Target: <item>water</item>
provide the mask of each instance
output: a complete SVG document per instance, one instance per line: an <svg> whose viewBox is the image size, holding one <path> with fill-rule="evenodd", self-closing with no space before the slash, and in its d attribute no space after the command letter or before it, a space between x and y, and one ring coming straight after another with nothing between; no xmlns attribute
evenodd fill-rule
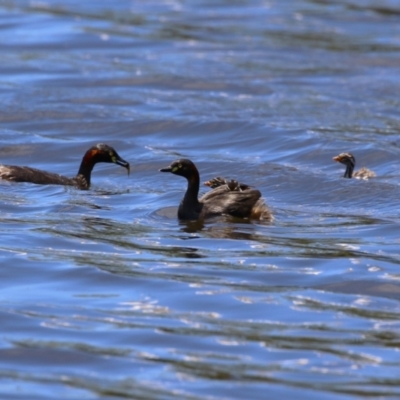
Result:
<svg viewBox="0 0 400 400"><path fill-rule="evenodd" d="M396 1L176 1L31 2L0 1L0 135L0 159L4 164L29 165L74 177L84 152L93 144L106 141L131 163L131 175L117 165L96 165L89 192L64 187L0 182L1 281L0 398L9 399L218 399L277 399L286 398L319 399L400 398L400 307L399 128L400 7ZM219 219L202 223L181 223L174 216L186 185L182 178L157 172L178 157L191 158L199 168L203 182L219 174L259 187L276 218L272 224ZM343 180L344 167L331 159L341 151L353 151L358 167L367 166L378 174L372 181Z"/></svg>

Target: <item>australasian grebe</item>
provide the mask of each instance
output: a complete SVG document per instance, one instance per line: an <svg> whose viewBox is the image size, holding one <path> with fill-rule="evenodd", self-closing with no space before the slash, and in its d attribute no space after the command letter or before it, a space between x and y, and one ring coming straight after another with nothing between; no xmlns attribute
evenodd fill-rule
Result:
<svg viewBox="0 0 400 400"><path fill-rule="evenodd" d="M75 186L80 189L88 189L90 186L91 176L91 172L95 164L100 162L113 163L117 164L127 169L129 175L130 167L129 163L121 158L118 154L115 149L108 145L100 143L90 148L83 157L77 176L70 178L57 174L25 166L16 166L0 165L0 178L3 179L16 182L28 182L38 184L54 184Z"/></svg>
<svg viewBox="0 0 400 400"><path fill-rule="evenodd" d="M241 191L245 190L250 189L250 186L245 184L239 183L238 181L234 180L229 180L225 178L221 177L215 177L208 181L204 182L204 185L214 189L218 187L223 185L227 185L231 191Z"/></svg>
<svg viewBox="0 0 400 400"><path fill-rule="evenodd" d="M355 158L352 154L347 152L348 153L342 153L337 156L333 157L333 161L334 160L343 164L347 167L346 168L343 178L347 178L367 179L377 176L374 172L364 167L357 171L353 173L355 166Z"/></svg>
<svg viewBox="0 0 400 400"><path fill-rule="evenodd" d="M169 172L186 178L188 182L187 190L178 208L178 218L184 220L193 220L202 219L223 214L241 218L254 218L268 220L272 220L272 214L261 197L261 192L244 184L246 188L242 190L233 189L227 184L220 185L214 189L208 192L198 199L200 180L199 172L193 162L187 159L181 159L175 161L168 167L160 169L161 172Z"/></svg>

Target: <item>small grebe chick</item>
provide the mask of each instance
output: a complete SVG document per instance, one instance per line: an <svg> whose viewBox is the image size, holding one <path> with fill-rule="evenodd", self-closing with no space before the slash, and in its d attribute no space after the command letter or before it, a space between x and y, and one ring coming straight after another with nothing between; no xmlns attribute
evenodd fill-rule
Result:
<svg viewBox="0 0 400 400"><path fill-rule="evenodd" d="M234 180L229 180L225 178L221 177L215 177L208 181L204 182L204 185L214 189L221 186L226 185L228 186L230 190L235 191L241 191L245 190L250 189L250 186L245 184L239 183L238 181Z"/></svg>
<svg viewBox="0 0 400 400"><path fill-rule="evenodd" d="M267 220L272 220L272 214L261 197L261 192L246 185L241 185L247 189L238 190L237 185L233 185L233 189L227 184L223 184L208 192L198 199L200 180L199 172L193 162L187 159L181 159L175 161L168 167L159 170L162 172L169 172L183 177L187 179L188 184L186 192L178 208L178 218L184 220L196 220L221 215L228 215L241 218L253 218Z"/></svg>
<svg viewBox="0 0 400 400"><path fill-rule="evenodd" d="M351 178L353 177L359 179L367 179L377 176L374 172L364 167L357 171L353 173L355 166L355 157L350 153L342 153L337 156L333 157L333 161L334 160L343 164L347 167L346 168L343 178Z"/></svg>
<svg viewBox="0 0 400 400"><path fill-rule="evenodd" d="M34 168L23 166L16 166L0 165L0 178L3 179L16 182L28 182L38 184L53 184L75 186L80 189L84 190L89 189L91 180L91 172L95 164L101 162L114 163L127 169L129 175L130 167L128 162L122 159L112 147L101 143L90 148L83 157L77 176L72 178Z"/></svg>

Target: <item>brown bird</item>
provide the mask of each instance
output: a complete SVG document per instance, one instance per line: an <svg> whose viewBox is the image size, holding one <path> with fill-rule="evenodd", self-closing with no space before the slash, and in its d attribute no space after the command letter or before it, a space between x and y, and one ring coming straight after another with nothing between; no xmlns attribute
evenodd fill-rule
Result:
<svg viewBox="0 0 400 400"><path fill-rule="evenodd" d="M90 188L91 172L95 164L100 162L113 163L120 165L127 169L129 175L130 167L128 162L122 159L112 147L101 143L90 148L83 157L77 176L72 178L34 168L23 166L16 166L0 165L0 178L6 180L17 182L28 182L38 184L53 184L75 186L80 189L84 190Z"/></svg>
<svg viewBox="0 0 400 400"><path fill-rule="evenodd" d="M239 183L238 181L231 179L233 180L228 180L222 177L215 177L208 181L204 182L204 185L214 189L218 187L223 185L227 185L232 191L241 191L245 190L250 189L250 186L245 184Z"/></svg>
<svg viewBox="0 0 400 400"><path fill-rule="evenodd" d="M242 186L247 188L240 190L236 190L231 188L229 184L223 184L208 192L198 199L200 180L199 172L193 162L187 159L181 159L175 161L168 167L160 169L161 172L169 172L186 178L188 182L187 190L178 208L178 218L184 220L196 220L221 215L229 215L241 218L254 218L268 220L272 220L272 214L261 197L261 192L246 185Z"/></svg>

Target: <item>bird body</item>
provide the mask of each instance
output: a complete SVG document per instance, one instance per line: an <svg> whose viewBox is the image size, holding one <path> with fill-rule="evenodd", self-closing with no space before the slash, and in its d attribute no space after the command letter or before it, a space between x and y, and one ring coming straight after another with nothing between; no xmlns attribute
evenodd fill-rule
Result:
<svg viewBox="0 0 400 400"><path fill-rule="evenodd" d="M26 166L18 166L0 165L0 178L6 180L16 182L28 182L38 184L47 184L54 181L63 181L63 185L71 185L72 178L65 177L61 175Z"/></svg>

